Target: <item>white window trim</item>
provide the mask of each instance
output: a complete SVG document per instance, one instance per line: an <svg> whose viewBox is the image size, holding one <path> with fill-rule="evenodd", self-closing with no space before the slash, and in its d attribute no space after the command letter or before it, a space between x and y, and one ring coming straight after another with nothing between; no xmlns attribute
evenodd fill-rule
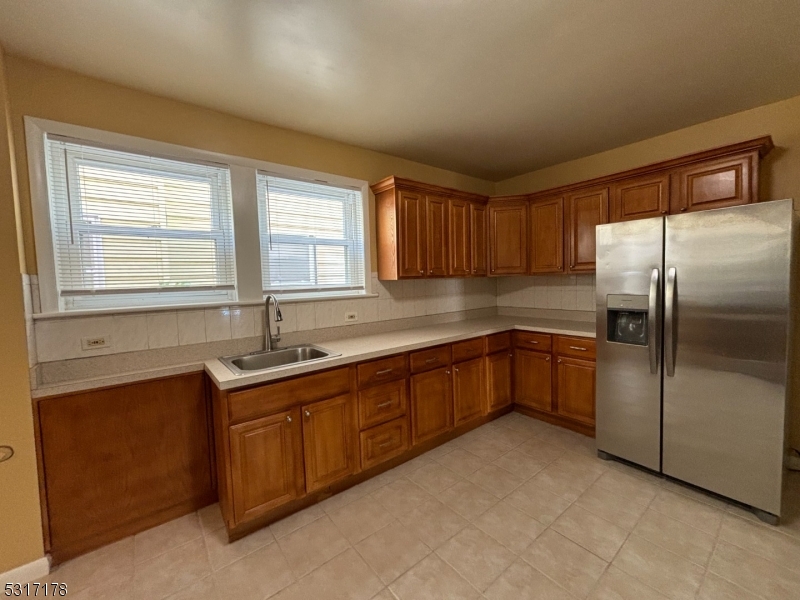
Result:
<svg viewBox="0 0 800 600"><path fill-rule="evenodd" d="M310 301L374 296L371 289L370 190L367 181L243 157L224 154L38 118L25 116L25 126L30 188L42 316L132 312L146 312L156 310L175 310L181 307L174 305L132 307L128 309L113 308L88 311L59 312L59 305L46 173L45 134L55 134L140 152L173 157L177 159L200 160L226 164L230 167L237 289L238 297L236 302L180 305L186 308L198 308L207 306L252 305L263 303L259 225L256 195L256 172L265 171L282 177L323 181L329 184L361 189L364 239L365 294L328 294L321 292L301 296L291 295L284 300L293 301Z"/></svg>

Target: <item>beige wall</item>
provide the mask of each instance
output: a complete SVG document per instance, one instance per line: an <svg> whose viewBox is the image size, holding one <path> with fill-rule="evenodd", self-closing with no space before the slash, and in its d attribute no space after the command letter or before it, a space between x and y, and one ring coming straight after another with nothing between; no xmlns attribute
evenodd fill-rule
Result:
<svg viewBox="0 0 800 600"><path fill-rule="evenodd" d="M375 182L389 175L396 175L483 194L491 194L495 188L493 183L369 150L240 118L212 110L130 89L18 57L8 56L6 60L13 129L16 141L25 254L30 274L36 270L24 134L23 116L33 116L222 153L241 156ZM372 271L377 269L374 228L374 219L370 219L372 230Z"/></svg>
<svg viewBox="0 0 800 600"><path fill-rule="evenodd" d="M800 198L800 95L787 100L738 113L597 154L545 168L499 182L495 186L495 194L514 194L532 192L605 175L694 152L770 134L773 138L776 147L762 162L761 197L765 199Z"/></svg>
<svg viewBox="0 0 800 600"><path fill-rule="evenodd" d="M0 395L0 445L11 445L16 453L9 461L0 463L0 573L43 557L43 548L33 430L32 407L30 396L21 277L21 266L17 243L16 192L14 178L13 140L10 135L4 59L3 50L0 46L0 167L0 304L3 308L3 316L0 322L0 362L3 366L3 389Z"/></svg>

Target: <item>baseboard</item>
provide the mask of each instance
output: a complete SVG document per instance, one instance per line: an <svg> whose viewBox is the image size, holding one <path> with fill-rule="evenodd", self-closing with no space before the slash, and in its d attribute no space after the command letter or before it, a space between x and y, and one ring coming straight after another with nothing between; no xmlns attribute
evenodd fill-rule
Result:
<svg viewBox="0 0 800 600"><path fill-rule="evenodd" d="M18 583L22 584L35 581L47 577L50 572L50 563L49 558L45 556L34 561L20 566L4 573L0 574L0 584L4 585L7 583Z"/></svg>

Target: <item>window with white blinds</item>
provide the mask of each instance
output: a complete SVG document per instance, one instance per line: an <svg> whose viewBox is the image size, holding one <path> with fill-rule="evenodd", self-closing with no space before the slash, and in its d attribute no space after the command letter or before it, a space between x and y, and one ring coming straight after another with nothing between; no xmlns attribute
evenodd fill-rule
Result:
<svg viewBox="0 0 800 600"><path fill-rule="evenodd" d="M362 198L360 190L320 183L283 178L263 173L257 173L257 194L260 231L263 289L265 293L302 294L317 292L356 292L365 290L365 265Z"/></svg>
<svg viewBox="0 0 800 600"><path fill-rule="evenodd" d="M236 299L234 246L230 174L227 166L212 163L190 162L122 151L73 139L47 134L45 146L49 201L58 296L61 310L224 301Z"/></svg>

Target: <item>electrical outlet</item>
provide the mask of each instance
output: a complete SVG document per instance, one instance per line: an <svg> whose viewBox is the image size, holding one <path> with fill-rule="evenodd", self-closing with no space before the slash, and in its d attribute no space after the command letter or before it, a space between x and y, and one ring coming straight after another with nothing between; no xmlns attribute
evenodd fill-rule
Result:
<svg viewBox="0 0 800 600"><path fill-rule="evenodd" d="M107 348L111 346L111 340L110 336L97 336L99 337L83 338L81 340L81 346L84 351L88 350L92 350L104 348Z"/></svg>
<svg viewBox="0 0 800 600"><path fill-rule="evenodd" d="M358 317L357 312L353 311L351 312L346 312L345 315L345 321L346 323L350 323L358 321Z"/></svg>

